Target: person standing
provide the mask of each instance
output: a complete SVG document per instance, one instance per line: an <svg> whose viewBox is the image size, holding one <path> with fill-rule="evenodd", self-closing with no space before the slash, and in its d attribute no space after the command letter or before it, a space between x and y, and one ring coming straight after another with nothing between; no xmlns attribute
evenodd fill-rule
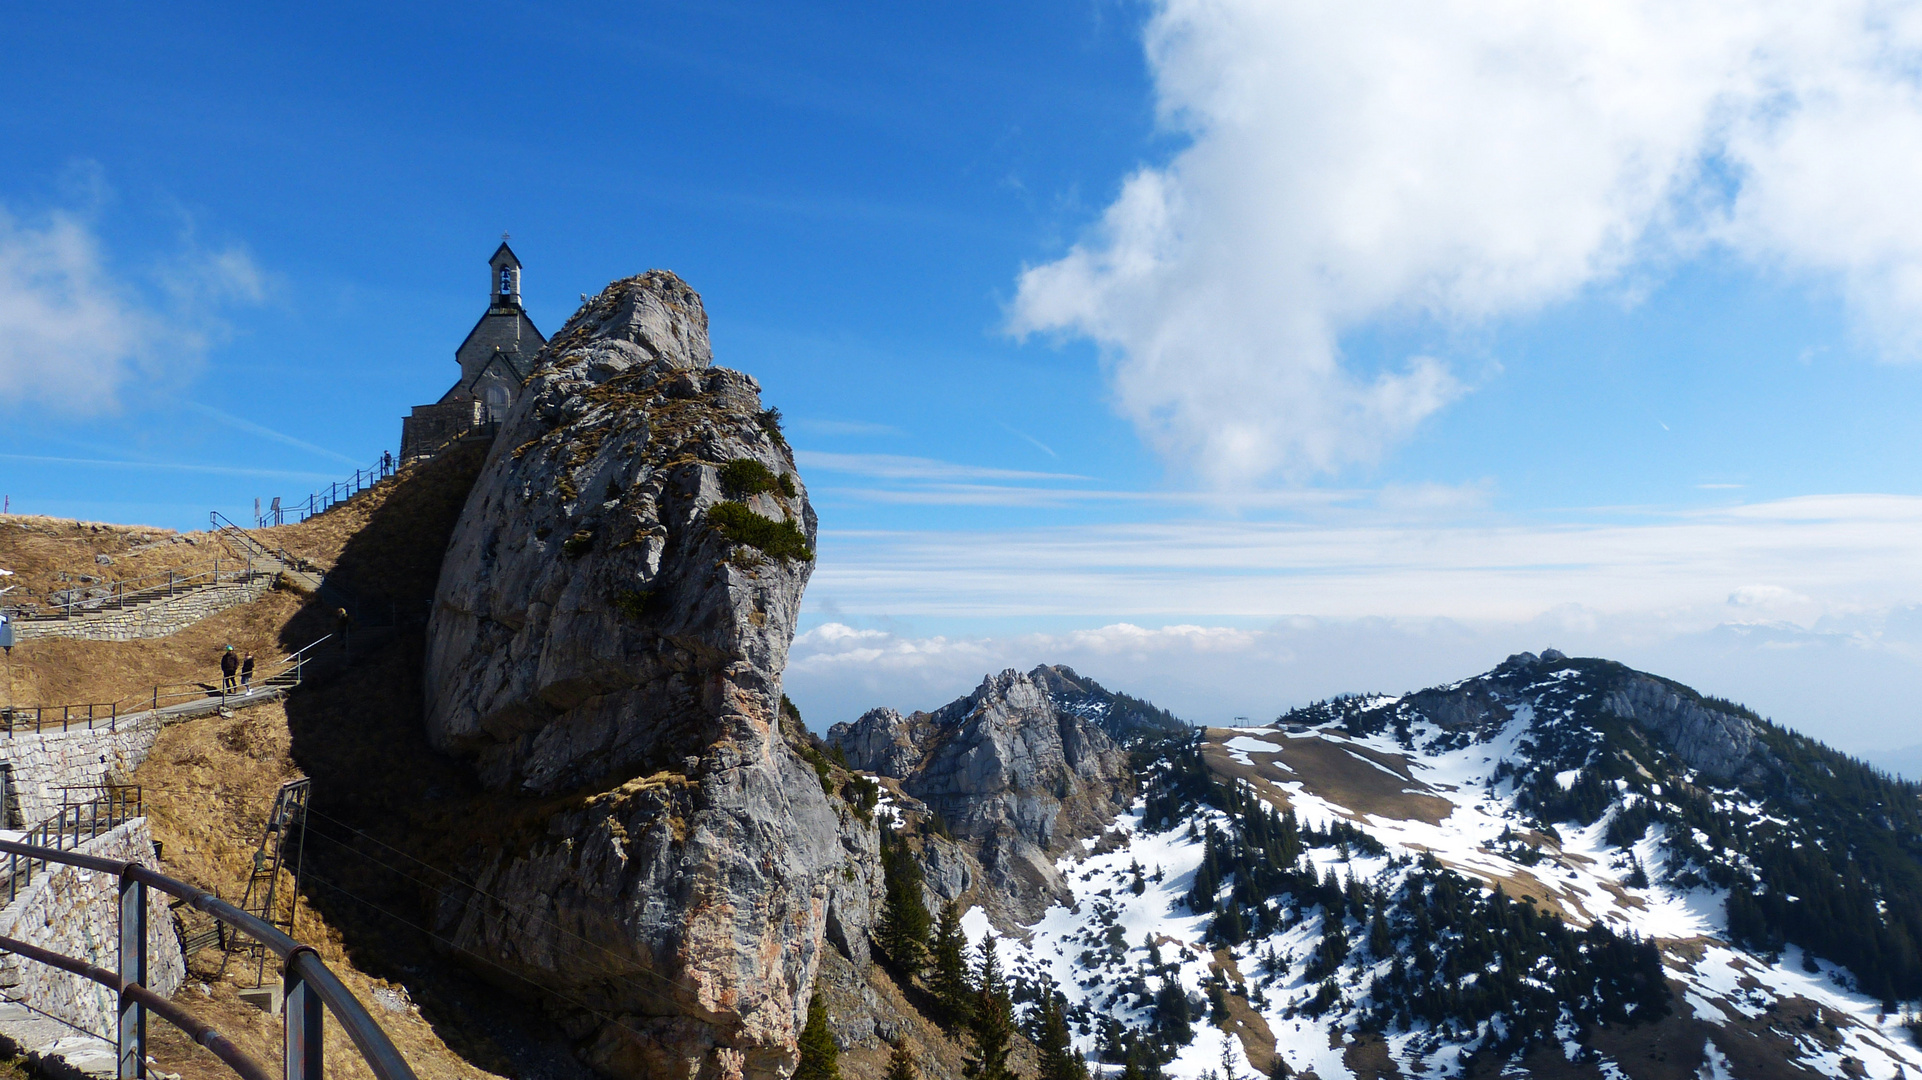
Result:
<svg viewBox="0 0 1922 1080"><path fill-rule="evenodd" d="M245 654L240 666L239 670L242 693L250 693L251 680L255 666L255 659L250 651Z"/></svg>
<svg viewBox="0 0 1922 1080"><path fill-rule="evenodd" d="M220 665L223 678L222 691L223 695L231 693L236 689L236 675L239 668L239 659L232 645L227 645L222 655Z"/></svg>

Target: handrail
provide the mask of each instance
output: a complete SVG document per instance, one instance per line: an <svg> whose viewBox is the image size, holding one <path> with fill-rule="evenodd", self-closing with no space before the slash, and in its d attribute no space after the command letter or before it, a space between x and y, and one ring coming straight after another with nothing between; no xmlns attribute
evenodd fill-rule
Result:
<svg viewBox="0 0 1922 1080"><path fill-rule="evenodd" d="M100 719L107 719L111 725L116 724L118 715L118 703L76 703L72 704L37 706L12 705L0 707L0 731L9 733L27 728L37 731L42 731L57 724L63 733L75 725L90 728ZM59 720L50 719L48 715L58 710Z"/></svg>
<svg viewBox="0 0 1922 1080"><path fill-rule="evenodd" d="M333 637L330 633L278 661L257 668L255 674L258 681L246 691L234 691L214 690L206 683L157 684L149 700L150 709L157 710L167 704L194 699L243 697L262 688L290 689L301 684L305 665L310 658L302 654Z"/></svg>
<svg viewBox="0 0 1922 1080"><path fill-rule="evenodd" d="M0 840L0 852L117 875L123 880L139 882L186 901L191 906L261 942L283 962L288 982L312 987L322 1003L334 1015L379 1080L417 1080L414 1073L383 1030L354 995L324 963L316 951L255 916L249 914L209 893L135 863ZM294 1024L293 1008L287 1009L289 1025Z"/></svg>
<svg viewBox="0 0 1922 1080"><path fill-rule="evenodd" d="M50 951L10 937L0 937L0 949L75 974L131 997L184 1032L197 1043L213 1053L246 1080L275 1080L274 1075L219 1032L144 985L121 978L118 974L74 958Z"/></svg>
<svg viewBox="0 0 1922 1080"><path fill-rule="evenodd" d="M270 508L261 514L256 501L256 528L265 528L288 524L290 517L295 524L327 511L359 494L376 486L383 480L397 474L396 456L390 452L383 452L381 458L372 466L366 469L356 469L352 480L332 483L324 490L309 495L304 504L283 505L279 497L273 498Z"/></svg>
<svg viewBox="0 0 1922 1080"><path fill-rule="evenodd" d="M186 595L205 586L247 583L260 573L249 560L235 569L221 568L221 559L215 558L208 564L155 573L137 578L101 583L106 592L102 596L72 598L73 590L66 590L70 598L56 603L53 598L57 593L36 594L30 590L22 596L36 598L36 605L47 605L43 610L16 610L16 618L22 622L68 620L76 617L116 610L156 601L169 601ZM153 585L129 588L145 581L157 582Z"/></svg>
<svg viewBox="0 0 1922 1080"><path fill-rule="evenodd" d="M283 658L279 663L286 664L299 661L304 659L302 655L309 650L315 648L326 641L330 640L334 635L330 633L321 637Z"/></svg>
<svg viewBox="0 0 1922 1080"><path fill-rule="evenodd" d="M260 542L244 529L217 511L210 511L210 523L216 535L222 538L236 537L249 554L292 564L293 559L284 552L276 552Z"/></svg>

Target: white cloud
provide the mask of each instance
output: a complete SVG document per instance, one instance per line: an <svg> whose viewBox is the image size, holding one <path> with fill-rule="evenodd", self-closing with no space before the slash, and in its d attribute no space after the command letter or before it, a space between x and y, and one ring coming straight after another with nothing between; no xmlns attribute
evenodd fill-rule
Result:
<svg viewBox="0 0 1922 1080"><path fill-rule="evenodd" d="M1341 335L1379 319L1423 314L1450 325L1528 313L1597 284L1637 282L1712 243L1766 268L1830 276L1889 356L1922 354L1922 206L1912 196L1922 172L1922 20L1913 4L1860 0L1713 0L1572 4L1493 0L1322 4L1299 0L1160 0L1145 32L1162 122L1190 140L1169 162L1130 175L1092 233L1059 260L1024 271L1010 317L1015 331L1083 334L1105 347L1119 405L1161 452L1226 485L1277 472L1301 476L1371 459L1464 390L1439 359L1415 356L1401 372L1359 373L1341 362Z"/></svg>
<svg viewBox="0 0 1922 1080"><path fill-rule="evenodd" d="M968 532L823 531L808 600L820 610L880 616L1177 618L1310 616L1529 620L1569 603L1609 615L1659 616L1667 628L1701 628L1726 619L1731 596L1759 582L1808 599L1808 617L1881 609L1896 603L1922 603L1922 498L1903 496L1820 496L1651 516L1589 514L1587 520L1497 522L1326 508L1310 520L1280 522L1218 520Z"/></svg>
<svg viewBox="0 0 1922 1080"><path fill-rule="evenodd" d="M86 214L56 210L26 221L0 207L0 403L17 407L32 404L60 414L87 415L112 412L128 387L186 374L224 328L211 312L227 303L260 301L265 290L262 274L245 249L204 250L187 238L182 251L156 269L155 289L144 290L114 271ZM148 291L166 298L157 303Z"/></svg>

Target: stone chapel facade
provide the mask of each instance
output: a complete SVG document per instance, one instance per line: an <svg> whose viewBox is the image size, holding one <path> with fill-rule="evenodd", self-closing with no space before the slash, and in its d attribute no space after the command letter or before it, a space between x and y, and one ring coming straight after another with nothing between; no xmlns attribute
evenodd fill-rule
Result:
<svg viewBox="0 0 1922 1080"><path fill-rule="evenodd" d="M521 306L521 263L504 241L490 259L490 297L487 309L455 354L461 373L455 384L434 404L416 406L403 421L400 458L403 464L426 459L451 440L467 436L491 437L516 400L536 355L547 342Z"/></svg>

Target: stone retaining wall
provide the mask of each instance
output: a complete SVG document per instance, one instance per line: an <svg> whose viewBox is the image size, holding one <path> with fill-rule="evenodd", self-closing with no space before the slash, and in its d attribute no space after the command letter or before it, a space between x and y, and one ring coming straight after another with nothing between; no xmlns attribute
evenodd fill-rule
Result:
<svg viewBox="0 0 1922 1080"><path fill-rule="evenodd" d="M81 727L0 734L0 760L8 764L20 813L19 826L28 828L54 815L63 801L61 788L100 785L112 777L130 777L152 748L164 720L149 712L92 728Z"/></svg>
<svg viewBox="0 0 1922 1080"><path fill-rule="evenodd" d="M166 637L218 612L258 599L273 587L273 575L260 573L252 581L203 586L181 594L124 610L81 614L62 620L19 620L14 623L15 640L23 642L44 638L62 638L99 641L123 641Z"/></svg>
<svg viewBox="0 0 1922 1080"><path fill-rule="evenodd" d="M115 875L53 864L35 877L15 902L0 912L0 934L117 971L119 934L118 879ZM0 954L0 994L111 1040L117 1024L117 996L111 989L80 977L9 954ZM148 986L163 996L171 996L185 980L185 966L166 893L148 890ZM146 818L137 818L80 846L80 852L105 858L132 861L158 870Z"/></svg>

